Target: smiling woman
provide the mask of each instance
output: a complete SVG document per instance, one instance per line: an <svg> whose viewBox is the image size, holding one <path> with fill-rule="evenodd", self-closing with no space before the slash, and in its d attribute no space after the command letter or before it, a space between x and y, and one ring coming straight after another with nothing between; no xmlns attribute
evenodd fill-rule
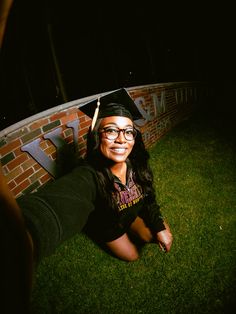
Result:
<svg viewBox="0 0 236 314"><path fill-rule="evenodd" d="M79 161L77 166L70 172L33 193L19 197L16 202L10 193L8 193L7 186L1 183L0 201L5 199L3 212L9 213L9 218L15 226L19 225L24 240L27 245L28 256L33 257L36 264L42 257L52 254L61 243L82 231L119 259L127 261L136 261L139 257L139 248L136 244L135 238L143 243L154 242L164 251L169 252L172 244L172 235L168 226L161 215L160 208L156 201L152 172L148 164L149 155L144 145L140 131L134 128L134 120L142 117L135 104L125 89L120 89L103 96L94 116L94 103L87 103L80 109L93 117L94 129L90 128L87 138L87 152L85 158ZM24 254L16 255L20 262L8 267L13 267L23 263L25 273L18 277L20 282L18 287L25 289L26 277L30 278L30 272L33 262L28 258L27 263ZM18 242L13 240L8 252L18 252ZM6 239L3 233L0 239ZM12 268L5 272L12 273ZM9 259L6 252L5 261ZM5 263L6 269L9 263Z"/></svg>
<svg viewBox="0 0 236 314"><path fill-rule="evenodd" d="M98 241L106 244L113 254L122 259L129 261L136 260L139 256L137 248L131 240L132 236L139 238L144 242L149 242L154 241L164 250L169 251L172 243L172 236L169 228L162 218L158 204L156 203L155 194L152 184L152 173L148 165L149 156L145 148L140 131L135 129L133 121L142 118L142 117L135 104L128 94L124 89L120 89L103 97L97 105L97 111L95 119L93 114L94 110L95 102L89 103L80 109L91 117L95 124L94 129L89 132L87 142L87 153L86 160L96 171L101 198L99 206L90 215L86 228L89 234Z"/></svg>

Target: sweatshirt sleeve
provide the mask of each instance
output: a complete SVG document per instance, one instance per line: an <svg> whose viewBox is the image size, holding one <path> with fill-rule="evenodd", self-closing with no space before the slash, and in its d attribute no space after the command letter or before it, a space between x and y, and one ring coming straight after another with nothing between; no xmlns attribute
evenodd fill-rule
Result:
<svg viewBox="0 0 236 314"><path fill-rule="evenodd" d="M144 207L142 211L142 215L145 222L151 229L152 231L156 232L156 233L166 229L164 225L164 219L160 210L160 206L155 200L150 203L149 204L148 200L144 202Z"/></svg>
<svg viewBox="0 0 236 314"><path fill-rule="evenodd" d="M39 255L46 256L51 254L60 243L66 240L82 230L86 223L90 214L94 209L94 203L96 196L96 180L94 172L88 167L83 166L74 169L73 171L62 177L46 185L37 191L37 192L25 195L17 200L21 208L26 221L26 224L36 241L38 246Z"/></svg>

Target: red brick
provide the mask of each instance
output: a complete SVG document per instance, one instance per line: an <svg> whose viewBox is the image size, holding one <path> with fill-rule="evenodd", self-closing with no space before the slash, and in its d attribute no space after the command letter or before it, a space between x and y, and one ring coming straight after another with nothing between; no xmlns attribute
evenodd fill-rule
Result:
<svg viewBox="0 0 236 314"><path fill-rule="evenodd" d="M49 123L49 119L43 119L36 121L29 125L29 129L32 131L41 127L48 124Z"/></svg>
<svg viewBox="0 0 236 314"><path fill-rule="evenodd" d="M85 120L85 114L81 111L79 109L77 114L81 123L82 122Z"/></svg>
<svg viewBox="0 0 236 314"><path fill-rule="evenodd" d="M76 113L76 114L78 118L77 112L78 114L78 108L76 107L71 107L73 108L68 108L67 110L67 114L70 115L74 113Z"/></svg>
<svg viewBox="0 0 236 314"><path fill-rule="evenodd" d="M40 164L39 163L36 163L36 165L35 163L33 167L35 170L36 171L41 168L42 168Z"/></svg>
<svg viewBox="0 0 236 314"><path fill-rule="evenodd" d="M50 140L42 140L39 145L42 150L45 150L49 145L49 143L52 143L48 141Z"/></svg>
<svg viewBox="0 0 236 314"><path fill-rule="evenodd" d="M80 124L80 130L85 129L87 129L88 131L88 129L91 124L91 119L88 120Z"/></svg>
<svg viewBox="0 0 236 314"><path fill-rule="evenodd" d="M52 153L49 157L51 157L52 160L55 160L57 157L57 152L56 151Z"/></svg>
<svg viewBox="0 0 236 314"><path fill-rule="evenodd" d="M30 182L28 179L26 180L20 184L16 186L16 188L12 190L13 195L16 197L24 190L28 187L30 186Z"/></svg>
<svg viewBox="0 0 236 314"><path fill-rule="evenodd" d="M17 139L13 141L8 144L3 146L3 147L0 148L0 155L4 156L5 155L10 152L14 151L15 149L20 147L22 144L20 140L21 139Z"/></svg>
<svg viewBox="0 0 236 314"><path fill-rule="evenodd" d="M19 166L13 169L14 170L10 172L6 175L6 179L8 183L9 182L21 174L22 174L23 170L21 167L21 165L19 165Z"/></svg>
<svg viewBox="0 0 236 314"><path fill-rule="evenodd" d="M21 166L23 169L24 170L28 169L29 167L33 167L36 163L36 162L31 156L28 160L21 164Z"/></svg>
<svg viewBox="0 0 236 314"><path fill-rule="evenodd" d="M74 120L77 120L78 118L78 117L76 113L72 113L72 114L65 116L60 119L62 124L65 124Z"/></svg>
<svg viewBox="0 0 236 314"><path fill-rule="evenodd" d="M81 137L85 135L86 133L87 135L88 129L89 128L83 128L85 129L81 129L79 132L79 136L81 136Z"/></svg>
<svg viewBox="0 0 236 314"><path fill-rule="evenodd" d="M65 139L66 142L69 143L73 142L74 140L74 138L71 134L69 137L68 135Z"/></svg>
<svg viewBox="0 0 236 314"><path fill-rule="evenodd" d="M29 177L34 172L33 169L34 168L29 168L29 169L25 171L17 177L16 176L15 181L18 185L19 184Z"/></svg>
<svg viewBox="0 0 236 314"><path fill-rule="evenodd" d="M12 181L8 182L8 186L11 191L16 187L16 184L13 179Z"/></svg>
<svg viewBox="0 0 236 314"><path fill-rule="evenodd" d="M7 168L10 170L12 170L17 167L17 166L21 164L27 160L28 160L29 157L28 157L27 153L23 153L23 154L16 158L12 161L7 164Z"/></svg>
<svg viewBox="0 0 236 314"><path fill-rule="evenodd" d="M47 173L44 174L46 175L43 175L40 179L40 181L42 185L46 183L47 182L53 178Z"/></svg>
<svg viewBox="0 0 236 314"><path fill-rule="evenodd" d="M65 110L64 112L61 112L53 114L50 118L50 120L51 122L57 120L58 120L65 116L66 114Z"/></svg>
<svg viewBox="0 0 236 314"><path fill-rule="evenodd" d="M23 152L22 153L21 147L18 147L18 148L13 151L15 152L13 152L16 157L20 156Z"/></svg>
<svg viewBox="0 0 236 314"><path fill-rule="evenodd" d="M46 171L42 168L40 168L39 171L35 172L34 174L30 176L30 180L32 183L36 181L42 177L45 173Z"/></svg>
<svg viewBox="0 0 236 314"><path fill-rule="evenodd" d="M50 155L54 153L55 151L56 153L56 149L55 146L52 145L50 146L43 151L48 155Z"/></svg>

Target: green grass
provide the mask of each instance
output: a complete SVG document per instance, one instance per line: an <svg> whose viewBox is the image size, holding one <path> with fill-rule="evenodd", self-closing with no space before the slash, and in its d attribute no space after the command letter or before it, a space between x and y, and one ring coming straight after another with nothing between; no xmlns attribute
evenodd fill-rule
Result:
<svg viewBox="0 0 236 314"><path fill-rule="evenodd" d="M102 314L155 313L233 313L229 306L235 306L234 296L235 282L235 258L236 160L233 128L213 120L201 119L197 116L176 127L150 149L151 163L155 176L155 185L159 202L173 232L174 240L171 252L167 254L161 252L156 244L148 244L142 249L140 259L132 263L123 262L107 254L83 234L78 235L58 248L54 255L44 259L40 264L36 272L32 303L33 314L61 313L65 314L76 313Z"/></svg>

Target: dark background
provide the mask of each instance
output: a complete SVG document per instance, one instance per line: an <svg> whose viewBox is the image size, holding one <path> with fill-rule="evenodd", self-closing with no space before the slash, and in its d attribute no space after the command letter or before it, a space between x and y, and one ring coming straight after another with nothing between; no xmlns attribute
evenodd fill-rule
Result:
<svg viewBox="0 0 236 314"><path fill-rule="evenodd" d="M15 0L10 13L0 57L0 75L1 129L29 116L68 101L122 87L177 81L190 81L195 80L208 82L214 91L214 100L219 107L234 108L235 104L233 93L235 82L235 56L234 43L235 39L233 10L225 1L223 6L196 2L183 3L156 1L135 2L131 1L83 2L76 0L59 1L51 0Z"/></svg>

